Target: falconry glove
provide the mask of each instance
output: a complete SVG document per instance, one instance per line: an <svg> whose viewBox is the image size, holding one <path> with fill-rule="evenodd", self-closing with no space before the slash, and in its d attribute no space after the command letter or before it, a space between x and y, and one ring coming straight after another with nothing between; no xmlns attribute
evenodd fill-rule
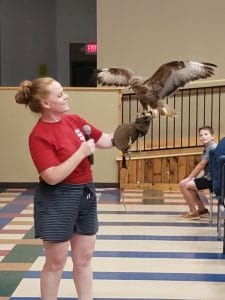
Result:
<svg viewBox="0 0 225 300"><path fill-rule="evenodd" d="M138 137L141 137L146 135L149 129L150 123L152 118L149 116L141 116L143 117L136 118L135 122L120 124L116 129L113 137L112 142L115 147L123 152L123 156L122 167L126 168L125 163L125 154L129 151L132 144L136 141Z"/></svg>

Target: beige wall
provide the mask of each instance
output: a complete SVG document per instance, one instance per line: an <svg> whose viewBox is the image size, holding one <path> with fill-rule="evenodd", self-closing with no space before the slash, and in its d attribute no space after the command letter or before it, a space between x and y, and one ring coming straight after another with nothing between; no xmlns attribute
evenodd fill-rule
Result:
<svg viewBox="0 0 225 300"><path fill-rule="evenodd" d="M38 175L31 160L27 143L27 139L30 132L38 117L22 105L15 104L14 96L17 89L0 88L1 117L0 122L1 137L0 144L0 182L34 182L38 181ZM117 89L79 89L69 88L64 90L69 94L70 109L70 113L75 113L79 114L86 119L105 132L112 132L118 125L119 120L118 113L118 109L120 101L120 91ZM97 149L95 155L95 163L93 169L95 182L104 183L118 183L118 178L116 160L116 156L118 155L118 151L114 149L101 150Z"/></svg>
<svg viewBox="0 0 225 300"><path fill-rule="evenodd" d="M224 57L225 41L224 37L225 27L225 19L224 15L225 7L225 0L219 0L121 0L97 0L97 28L98 50L98 67L107 67L112 66L129 67L137 74L145 77L150 75L162 64L171 60L180 59L207 61L217 64L219 67L215 79L225 78L225 61Z"/></svg>
<svg viewBox="0 0 225 300"><path fill-rule="evenodd" d="M224 16L225 6L224 0L110 0L97 0L97 29L98 51L98 67L114 66L129 67L137 74L143 76L149 76L162 64L168 61L176 59L187 59L214 62L218 65L218 70L214 79L223 79L225 71L225 61L224 57L225 41L224 37L225 27L225 20ZM0 164L0 182L32 182L37 180L37 175L30 158L27 146L27 137L37 118L22 106L15 104L14 99L15 89L0 89L1 113L0 126L1 138L0 143L1 147ZM112 131L118 124L118 90L90 90L69 89L68 92L71 98L70 111L79 113L105 131ZM116 149L111 150L97 150L95 157L94 176L95 182L117 182L116 157Z"/></svg>

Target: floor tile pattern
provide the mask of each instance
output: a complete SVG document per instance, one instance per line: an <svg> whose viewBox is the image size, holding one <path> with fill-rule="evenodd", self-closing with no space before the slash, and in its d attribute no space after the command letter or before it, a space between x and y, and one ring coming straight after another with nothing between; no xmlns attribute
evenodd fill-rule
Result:
<svg viewBox="0 0 225 300"><path fill-rule="evenodd" d="M187 208L181 194L177 191L140 190L129 190L105 189L97 189L98 206L100 226L97 238L96 248L93 259L94 283L94 290L95 300L171 300L175 299L202 300L225 300L225 257L222 253L222 241L217 241L216 224L216 214L214 210L214 221L210 224L208 218L192 221L179 220L179 215L185 212ZM34 239L33 218L33 189L8 189L0 191L0 300L40 300L39 283L40 271L44 261L44 256L40 240ZM59 300L76 300L76 294L72 280L70 251L59 290Z"/></svg>

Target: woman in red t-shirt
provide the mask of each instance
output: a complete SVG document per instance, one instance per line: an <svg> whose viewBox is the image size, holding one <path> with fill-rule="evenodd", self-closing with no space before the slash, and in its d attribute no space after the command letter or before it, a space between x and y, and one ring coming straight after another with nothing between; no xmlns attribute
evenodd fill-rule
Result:
<svg viewBox="0 0 225 300"><path fill-rule="evenodd" d="M34 210L35 238L42 238L46 258L41 275L41 299L57 299L58 290L63 269L66 263L69 244L71 247L71 256L73 263L74 280L79 300L93 299L93 278L91 266L91 259L93 254L98 227L96 198L91 169L91 158L96 148L112 148L112 134L106 134L89 123L78 115L66 114L69 108L68 101L68 96L63 90L61 84L49 76L32 81L23 81L20 85L19 90L15 97L17 103L24 104L30 108L32 112L40 113L40 118L30 134L29 139L29 145L31 156L40 176L40 181L36 189L34 199Z"/></svg>

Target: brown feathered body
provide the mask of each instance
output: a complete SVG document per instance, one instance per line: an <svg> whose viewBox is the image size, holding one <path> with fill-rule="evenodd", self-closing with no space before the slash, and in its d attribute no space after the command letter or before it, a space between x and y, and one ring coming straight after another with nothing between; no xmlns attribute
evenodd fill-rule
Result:
<svg viewBox="0 0 225 300"><path fill-rule="evenodd" d="M158 108L157 107L158 94L156 89L152 89L152 87L145 84L144 85L144 80L143 80L138 77L133 77L130 81L130 83L129 84L133 91L136 95L138 99L141 103L144 111L148 111L149 107L149 106L154 109Z"/></svg>
<svg viewBox="0 0 225 300"><path fill-rule="evenodd" d="M137 77L131 70L127 69L117 68L101 69L97 70L97 83L101 85L131 87L143 107L143 114L147 113L153 109L157 109L161 115L174 116L178 114L172 109L162 100L174 94L178 89L191 81L194 81L200 79L205 79L214 75L214 70L217 66L215 64L180 60L176 60L162 65L151 77L147 78Z"/></svg>

